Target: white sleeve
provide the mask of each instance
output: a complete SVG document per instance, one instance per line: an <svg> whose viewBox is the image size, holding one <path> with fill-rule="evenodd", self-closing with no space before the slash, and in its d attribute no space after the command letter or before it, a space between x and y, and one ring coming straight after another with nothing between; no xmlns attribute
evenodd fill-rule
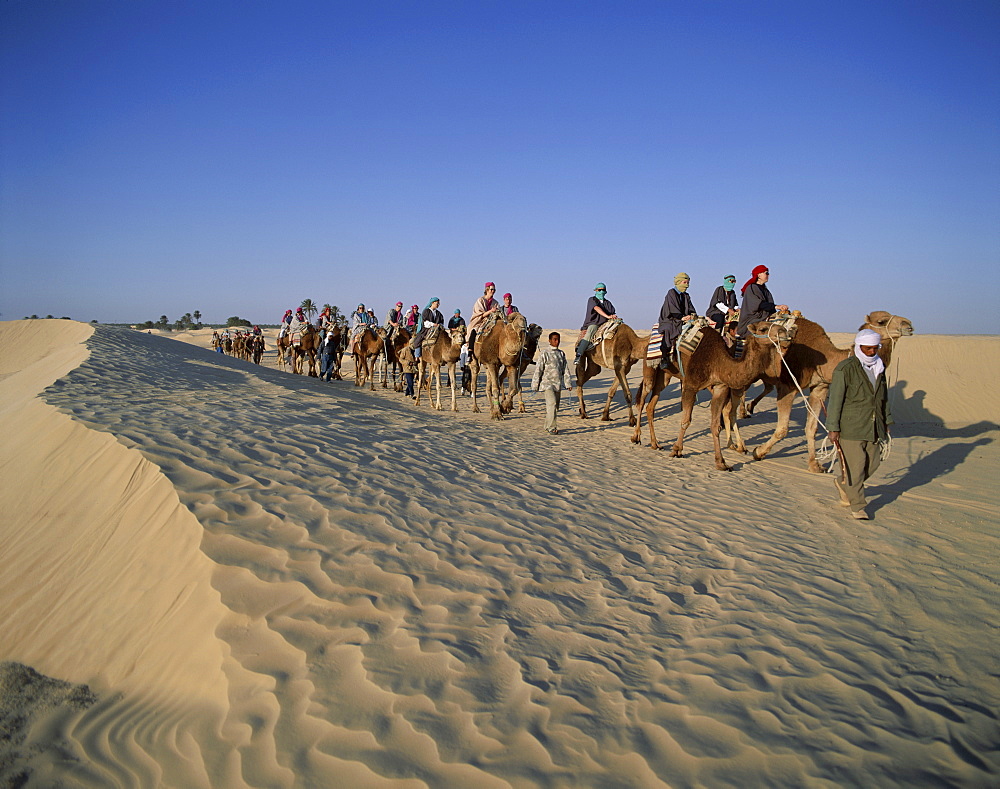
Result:
<svg viewBox="0 0 1000 789"><path fill-rule="evenodd" d="M714 305L723 313L727 313L730 309L728 305L720 301Z"/></svg>

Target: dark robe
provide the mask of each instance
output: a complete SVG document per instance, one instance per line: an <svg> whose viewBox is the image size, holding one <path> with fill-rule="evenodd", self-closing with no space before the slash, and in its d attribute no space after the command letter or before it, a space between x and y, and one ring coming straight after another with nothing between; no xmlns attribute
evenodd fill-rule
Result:
<svg viewBox="0 0 1000 789"><path fill-rule="evenodd" d="M690 296L687 292L680 292L673 288L667 293L662 306L658 323L658 327L663 336L662 346L665 357L674 345L682 330L682 320L685 316L697 314Z"/></svg>
<svg viewBox="0 0 1000 789"><path fill-rule="evenodd" d="M743 295L739 322L736 331L737 336L744 337L747 331L748 324L769 319L775 313L775 305L774 300L766 284L751 283L747 288Z"/></svg>

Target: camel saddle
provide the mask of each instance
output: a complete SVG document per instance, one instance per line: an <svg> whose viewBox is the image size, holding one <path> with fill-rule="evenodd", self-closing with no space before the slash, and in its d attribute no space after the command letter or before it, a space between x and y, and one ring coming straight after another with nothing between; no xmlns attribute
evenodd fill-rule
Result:
<svg viewBox="0 0 1000 789"><path fill-rule="evenodd" d="M704 317L698 317L685 325L677 341L677 347L686 355L693 353L700 343L702 338L702 329L710 323ZM662 334L655 324L651 330L647 348L646 359L651 361L662 359Z"/></svg>

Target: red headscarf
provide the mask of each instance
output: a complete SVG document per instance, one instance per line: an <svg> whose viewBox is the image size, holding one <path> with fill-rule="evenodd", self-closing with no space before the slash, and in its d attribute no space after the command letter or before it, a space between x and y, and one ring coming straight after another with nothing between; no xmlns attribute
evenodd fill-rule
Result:
<svg viewBox="0 0 1000 789"><path fill-rule="evenodd" d="M741 293L745 294L746 289L752 284L756 282L759 274L770 271L765 265L757 265L752 271L752 277L741 287Z"/></svg>

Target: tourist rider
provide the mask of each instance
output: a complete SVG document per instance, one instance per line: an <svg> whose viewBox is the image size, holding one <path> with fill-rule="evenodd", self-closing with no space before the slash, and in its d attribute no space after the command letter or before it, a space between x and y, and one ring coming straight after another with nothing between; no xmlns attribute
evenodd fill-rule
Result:
<svg viewBox="0 0 1000 789"><path fill-rule="evenodd" d="M862 330L855 337L853 354L836 367L832 376L827 406L827 426L831 440L839 448L846 480L844 484L837 482L842 504L850 507L853 517L860 520L868 519L863 483L872 476L880 464L882 452L881 442L887 442L889 437L888 426L893 423L887 396L887 384L884 364L878 353L882 337L873 330Z"/></svg>
<svg viewBox="0 0 1000 789"><path fill-rule="evenodd" d="M713 324L717 331L721 334L725 331L726 325L734 319L738 305L738 301L735 291L736 276L731 274L725 276L722 284L715 289L706 312L706 316Z"/></svg>
<svg viewBox="0 0 1000 789"><path fill-rule="evenodd" d="M574 366L579 363L580 358L585 354L598 328L611 319L617 318L614 306L610 300L606 298L607 288L603 282L598 282L594 289L594 295L588 299L584 324L580 327L584 334L577 344L575 352Z"/></svg>
<svg viewBox="0 0 1000 789"><path fill-rule="evenodd" d="M512 293L505 293L503 296L503 302L499 308L502 316L506 318L514 313L519 311L517 307L512 304Z"/></svg>
<svg viewBox="0 0 1000 789"><path fill-rule="evenodd" d="M491 314L499 310L499 304L494 297L496 290L494 282L486 282L484 286L484 293L474 304L471 317L468 324L469 329L468 344L470 351L474 354L474 344L477 331L481 329Z"/></svg>
<svg viewBox="0 0 1000 789"><path fill-rule="evenodd" d="M293 313L291 309L287 309L284 314L279 330L278 339L282 338L288 331L288 327L291 322L293 317Z"/></svg>
<svg viewBox="0 0 1000 789"><path fill-rule="evenodd" d="M676 342L682 331L683 324L691 320L697 315L690 296L687 292L690 284L690 278L687 273L681 272L674 277L674 287L667 292L659 315L658 328L662 335L661 346L662 357L660 366L665 368L669 365Z"/></svg>
<svg viewBox="0 0 1000 789"><path fill-rule="evenodd" d="M415 358L420 359L422 350L422 344L424 340L433 328L438 327L443 327L444 323L444 318L439 310L440 300L436 297L432 297L421 314L413 344Z"/></svg>
<svg viewBox="0 0 1000 789"><path fill-rule="evenodd" d="M787 304L775 306L774 300L767 285L769 278L769 269L765 266L759 265L753 269L751 277L744 285L741 290L742 298L739 321L736 329L736 335L741 339L745 337L749 324L769 319L776 311L784 312L788 310Z"/></svg>
<svg viewBox="0 0 1000 789"><path fill-rule="evenodd" d="M420 317L419 309L418 305L413 304L407 313L404 322L409 333L413 336L416 332Z"/></svg>
<svg viewBox="0 0 1000 789"><path fill-rule="evenodd" d="M466 321L461 315L460 309L456 309L448 322L448 328L449 330L457 328L461 326L466 326Z"/></svg>
<svg viewBox="0 0 1000 789"><path fill-rule="evenodd" d="M402 326L404 318L403 305L402 301L397 301L395 305L388 311L385 318L384 327L386 331L384 342L385 353L387 362L391 357L391 353L392 341Z"/></svg>

